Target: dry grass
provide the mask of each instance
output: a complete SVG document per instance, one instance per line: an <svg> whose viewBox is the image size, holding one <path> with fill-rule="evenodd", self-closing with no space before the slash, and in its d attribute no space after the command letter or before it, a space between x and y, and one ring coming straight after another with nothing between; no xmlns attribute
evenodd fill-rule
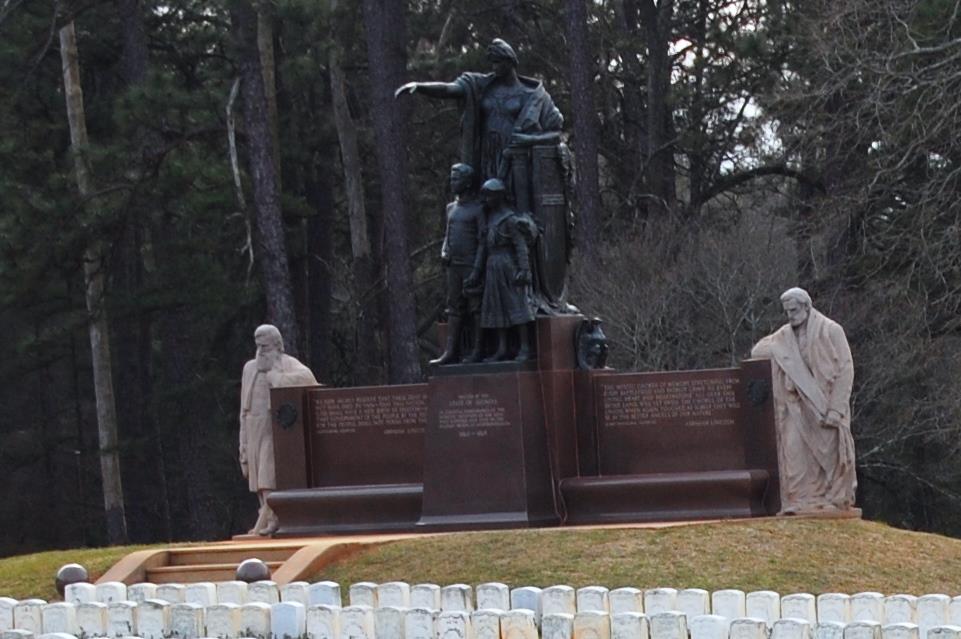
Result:
<svg viewBox="0 0 961 639"><path fill-rule="evenodd" d="M394 542L348 558L329 567L313 579L330 579L346 584L364 580L475 584L498 580L512 586L566 584L576 587L590 585L651 587L662 586L752 590L769 589L781 592L856 592L873 590L885 593L948 593L954 595L961 593L961 540L895 529L879 523L854 520L779 520L721 523L656 529L536 530L458 534Z"/></svg>

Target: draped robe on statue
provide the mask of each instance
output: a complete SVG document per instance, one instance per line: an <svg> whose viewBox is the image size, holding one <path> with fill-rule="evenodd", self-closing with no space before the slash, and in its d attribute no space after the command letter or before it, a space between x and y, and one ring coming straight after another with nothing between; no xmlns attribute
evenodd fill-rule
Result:
<svg viewBox="0 0 961 639"><path fill-rule="evenodd" d="M273 373L273 387L312 385L317 383L312 371L295 358L281 353L279 363L270 371L258 371L256 359L248 361L244 367L242 377L240 422L240 449L246 451L249 488L252 493L262 490L272 490L276 488L276 479L269 391L271 387L267 379L268 372Z"/></svg>
<svg viewBox="0 0 961 639"><path fill-rule="evenodd" d="M850 427L850 398L854 374L851 353L842 327L812 308L806 323L803 341L791 325L787 324L758 342L752 350L752 357L770 359L772 364L773 389L778 437L782 512L798 512L829 509L846 510L854 506L856 484L854 443ZM841 415L841 428L822 425L822 420L832 409Z"/></svg>

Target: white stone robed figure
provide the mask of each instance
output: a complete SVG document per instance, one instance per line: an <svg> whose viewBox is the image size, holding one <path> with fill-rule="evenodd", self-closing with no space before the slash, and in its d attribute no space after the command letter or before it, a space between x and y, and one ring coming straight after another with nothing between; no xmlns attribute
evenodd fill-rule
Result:
<svg viewBox="0 0 961 639"><path fill-rule="evenodd" d="M277 530L276 516L266 503L266 496L276 488L275 468L269 388L318 384L313 373L296 359L284 353L283 341L279 330L274 325L261 325L255 331L256 357L245 364L242 377L239 443L239 458L243 473L248 480L250 491L257 493L260 506L258 519L250 534L269 535Z"/></svg>
<svg viewBox="0 0 961 639"><path fill-rule="evenodd" d="M854 375L852 356L842 327L813 308L809 294L801 288L792 288L782 294L781 301L789 322L774 333L760 340L752 350L751 357L770 359L772 364L773 388L779 455L782 514L817 511L848 510L854 506L856 484L854 443L851 431L850 398Z"/></svg>

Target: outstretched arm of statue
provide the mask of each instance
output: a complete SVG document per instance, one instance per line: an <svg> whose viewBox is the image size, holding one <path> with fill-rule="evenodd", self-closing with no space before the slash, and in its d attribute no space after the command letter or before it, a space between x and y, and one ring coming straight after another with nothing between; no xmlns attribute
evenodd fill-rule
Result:
<svg viewBox="0 0 961 639"><path fill-rule="evenodd" d="M409 82L398 88L395 92L395 98L399 98L402 96L417 93L422 93L428 97L444 99L459 98L463 98L465 94L465 90L463 86L457 83L433 82Z"/></svg>

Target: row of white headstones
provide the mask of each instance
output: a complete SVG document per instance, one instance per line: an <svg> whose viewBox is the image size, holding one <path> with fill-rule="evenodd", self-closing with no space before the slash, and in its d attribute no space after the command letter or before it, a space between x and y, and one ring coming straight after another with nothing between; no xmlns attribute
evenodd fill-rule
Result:
<svg viewBox="0 0 961 639"><path fill-rule="evenodd" d="M281 587L269 580L252 583L230 582L187 584L72 584L66 587L64 602L0 597L0 639L68 639L72 637L139 637L143 639L255 638L270 639L681 639L961 639L961 598L936 593L919 597L903 594L885 596L876 592L779 595L771 591L718 590L659 588L653 589L555 586L509 588L506 584L454 585L361 582L349 586L347 607L342 607L341 587L335 582L294 582Z"/></svg>

